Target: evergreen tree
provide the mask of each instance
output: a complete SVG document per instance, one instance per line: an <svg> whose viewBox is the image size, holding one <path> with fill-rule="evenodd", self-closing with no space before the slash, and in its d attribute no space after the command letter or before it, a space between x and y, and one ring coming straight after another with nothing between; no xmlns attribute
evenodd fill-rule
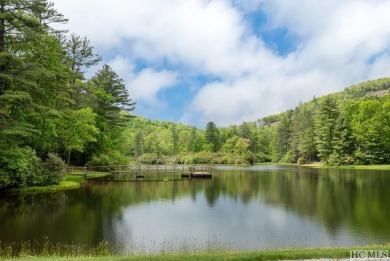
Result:
<svg viewBox="0 0 390 261"><path fill-rule="evenodd" d="M31 143L33 135L39 134L39 129L37 125L37 116L46 113L56 114L51 107L52 100L50 96L53 92L53 88L57 75L53 74L49 64L45 64L44 61L54 62L56 56L49 52L45 52L41 49L54 47L57 39L49 34L49 23L59 21L53 17L62 16L46 1L0 1L0 136L5 135L7 139L13 141L17 140L19 145L29 143Z"/></svg>
<svg viewBox="0 0 390 261"><path fill-rule="evenodd" d="M354 164L353 155L355 148L355 141L353 135L352 137L352 132L349 120L346 116L344 110L339 116L336 122L334 133L334 136L332 142L333 152L330 157L330 165L349 165Z"/></svg>
<svg viewBox="0 0 390 261"><path fill-rule="evenodd" d="M93 154L97 151L104 157L104 155L109 154L112 158L115 153L118 162L123 160L119 156L116 148L120 147L122 132L131 117L130 113L134 108L134 104L129 96L128 92L123 81L108 65L104 65L102 69L98 71L96 75L87 83L88 90L92 95L90 105L94 110L97 115L96 121L96 125L99 131L97 142L91 144L86 152L86 159L91 158Z"/></svg>
<svg viewBox="0 0 390 261"><path fill-rule="evenodd" d="M83 69L88 68L99 63L101 61L102 57L98 55L93 53L93 47L90 42L90 40L86 37L82 37L75 34L72 34L65 44L65 48L67 53L67 62L69 66L71 71L70 84L75 85L77 80L84 80L84 73Z"/></svg>
<svg viewBox="0 0 390 261"><path fill-rule="evenodd" d="M140 130L136 132L135 135L133 143L133 154L136 158L137 157L143 154L143 135L141 130Z"/></svg>
<svg viewBox="0 0 390 261"><path fill-rule="evenodd" d="M95 111L100 117L102 122L100 128L104 131L108 126L113 127L124 124L124 123L128 118L128 114L120 113L124 111L131 112L134 108L135 104L130 97L123 81L108 65L104 65L102 69L90 80L90 90L95 96L95 102L93 105Z"/></svg>
<svg viewBox="0 0 390 261"><path fill-rule="evenodd" d="M291 147L292 155L294 162L303 163L312 162L315 151L314 134L314 123L312 113L306 106L302 105L295 109L293 118L292 119L290 143Z"/></svg>
<svg viewBox="0 0 390 261"><path fill-rule="evenodd" d="M291 163L293 160L291 156L290 146L291 126L291 121L292 111L288 111L288 113L283 113L280 118L279 121L278 125L276 129L274 149L274 155L273 160L276 162L282 161Z"/></svg>
<svg viewBox="0 0 390 261"><path fill-rule="evenodd" d="M171 132L172 142L172 147L173 149L172 154L175 155L177 154L178 150L178 142L179 136L178 131L176 127L176 124L172 124Z"/></svg>
<svg viewBox="0 0 390 261"><path fill-rule="evenodd" d="M219 131L214 122L213 123L212 121L208 123L205 132L205 138L206 142L210 145L210 148L212 152L217 152L220 148L220 135Z"/></svg>
<svg viewBox="0 0 390 261"><path fill-rule="evenodd" d="M335 128L339 113L336 100L327 95L319 104L315 116L315 140L319 158L324 162L327 163L329 158L333 151L333 147L332 143L335 133Z"/></svg>

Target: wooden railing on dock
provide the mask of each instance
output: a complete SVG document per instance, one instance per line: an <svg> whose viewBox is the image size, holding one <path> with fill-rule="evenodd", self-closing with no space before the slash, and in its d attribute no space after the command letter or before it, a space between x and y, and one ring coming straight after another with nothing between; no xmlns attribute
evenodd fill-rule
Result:
<svg viewBox="0 0 390 261"><path fill-rule="evenodd" d="M181 178L212 178L212 166L184 165L111 165L109 166L101 166L79 167L72 167L68 170L70 174L82 174L86 177L88 174L95 173L109 173L113 175L117 174L126 175L133 175L137 178L143 178L147 175L159 174L181 174Z"/></svg>

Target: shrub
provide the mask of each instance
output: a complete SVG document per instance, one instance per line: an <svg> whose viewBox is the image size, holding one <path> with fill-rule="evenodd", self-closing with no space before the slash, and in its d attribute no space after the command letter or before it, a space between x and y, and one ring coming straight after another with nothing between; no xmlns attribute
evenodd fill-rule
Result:
<svg viewBox="0 0 390 261"><path fill-rule="evenodd" d="M40 180L41 166L41 161L36 155L35 151L29 147L19 148L20 147L15 147L3 152L0 158L0 184L1 188L17 188L31 186L35 185Z"/></svg>
<svg viewBox="0 0 390 261"><path fill-rule="evenodd" d="M97 155L93 156L91 160L85 165L89 166L106 166L111 165L111 162L109 156L105 154L101 155Z"/></svg>
<svg viewBox="0 0 390 261"><path fill-rule="evenodd" d="M306 159L306 158L301 156L301 158L300 156L297 162L298 165L302 165L310 163L310 161Z"/></svg>
<svg viewBox="0 0 390 261"><path fill-rule="evenodd" d="M282 158L280 161L282 163L293 163L294 161L293 156L291 151L288 151Z"/></svg>
<svg viewBox="0 0 390 261"><path fill-rule="evenodd" d="M5 171L1 170L0 171L0 189L9 187L11 183L11 182L8 175L7 175Z"/></svg>
<svg viewBox="0 0 390 261"><path fill-rule="evenodd" d="M157 154L151 153L145 153L137 158L137 162L139 163L146 164L157 164L158 156Z"/></svg>
<svg viewBox="0 0 390 261"><path fill-rule="evenodd" d="M63 176L66 170L66 165L62 159L57 155L55 154L50 153L49 152L48 157L44 163L42 165L42 173L43 177L42 182L41 184L35 184L38 185L54 185L59 184L59 183L63 178Z"/></svg>
<svg viewBox="0 0 390 261"><path fill-rule="evenodd" d="M118 152L109 152L111 153L106 153L98 155L93 156L91 160L85 165L89 166L102 166L117 165L128 164L128 159L122 155Z"/></svg>
<svg viewBox="0 0 390 261"><path fill-rule="evenodd" d="M256 156L256 162L261 163L267 162L271 162L272 160L271 156L266 154L262 152L259 152Z"/></svg>
<svg viewBox="0 0 390 261"><path fill-rule="evenodd" d="M165 163L163 164L178 164L180 163L180 159L176 156L169 156L165 157Z"/></svg>

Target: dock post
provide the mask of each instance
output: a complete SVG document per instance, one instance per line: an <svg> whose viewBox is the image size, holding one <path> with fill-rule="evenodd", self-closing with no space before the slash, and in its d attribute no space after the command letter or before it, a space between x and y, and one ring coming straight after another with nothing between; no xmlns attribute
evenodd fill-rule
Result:
<svg viewBox="0 0 390 261"><path fill-rule="evenodd" d="M83 175L85 181L87 178L87 168L85 165L83 168Z"/></svg>

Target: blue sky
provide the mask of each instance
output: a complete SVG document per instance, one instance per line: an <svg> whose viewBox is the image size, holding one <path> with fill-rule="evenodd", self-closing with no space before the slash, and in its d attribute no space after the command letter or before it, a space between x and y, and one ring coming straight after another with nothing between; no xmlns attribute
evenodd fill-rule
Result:
<svg viewBox="0 0 390 261"><path fill-rule="evenodd" d="M330 0L326 1L300 0L118 0L103 1L89 0L54 0L55 7L70 20L66 27L72 33L89 37L97 53L103 56L103 62L96 68L91 68L89 74L93 74L104 64L108 64L123 78L131 96L137 103L134 114L151 119L179 122L203 127L212 120L220 127L254 120L295 107L301 101L309 100L313 97L341 90L350 85L366 80L389 76L390 72L390 1L372 0Z"/></svg>

